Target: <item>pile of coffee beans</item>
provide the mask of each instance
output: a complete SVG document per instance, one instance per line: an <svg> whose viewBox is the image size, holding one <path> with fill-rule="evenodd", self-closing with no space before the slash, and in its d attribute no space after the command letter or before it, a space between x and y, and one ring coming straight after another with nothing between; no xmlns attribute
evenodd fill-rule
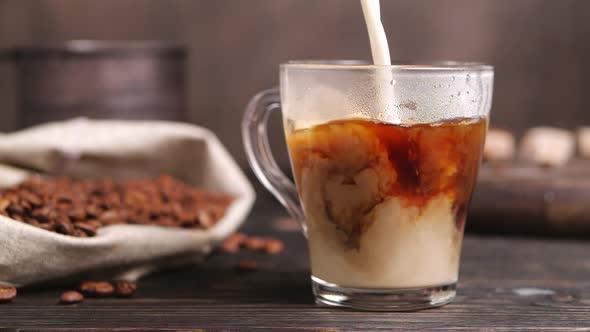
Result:
<svg viewBox="0 0 590 332"><path fill-rule="evenodd" d="M170 176L163 175L156 179L117 181L110 179L86 179L77 181L69 178L47 178L37 177L31 178L16 186L3 189L0 193L0 214L43 229L71 236L82 237L94 236L99 227L116 224L139 224L202 229L210 228L221 219L233 198L226 194L210 192L174 179Z"/></svg>
<svg viewBox="0 0 590 332"><path fill-rule="evenodd" d="M33 177L18 185L0 190L0 214L43 229L71 236L84 237L94 236L100 227L116 224L139 224L202 229L212 228L223 216L234 198L226 194L209 192L176 180L169 176L163 175L156 179L117 181L110 179L92 179L76 180L64 177L56 178ZM82 302L87 298L121 297L125 298L133 296L137 289L137 283L126 281L109 282L105 281L87 281L80 284L76 290L69 290L62 293L58 301L63 304L73 304ZM284 243L276 238L252 236L241 233L235 233L226 239L219 248L221 252L235 254L242 250L254 251L272 255L280 254L284 248ZM233 267L238 273L258 270L258 263L251 259L242 259ZM0 303L10 303L17 295L17 288L0 285Z"/></svg>

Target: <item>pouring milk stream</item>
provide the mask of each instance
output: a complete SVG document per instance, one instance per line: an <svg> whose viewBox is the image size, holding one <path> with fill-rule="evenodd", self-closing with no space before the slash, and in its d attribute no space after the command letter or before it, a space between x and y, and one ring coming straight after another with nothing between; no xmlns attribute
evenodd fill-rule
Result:
<svg viewBox="0 0 590 332"><path fill-rule="evenodd" d="M375 65L391 65L391 59L386 35L381 21L380 12L380 4L379 0L361 0L361 5L368 31L373 61Z"/></svg>
<svg viewBox="0 0 590 332"><path fill-rule="evenodd" d="M380 8L380 0L361 0L362 9L368 32L373 61L374 65L387 66L391 65L391 59L386 35L381 21ZM388 103L393 101L393 87L395 82L390 71L386 69L377 73L377 81L385 80L390 82L391 89L387 89L387 84L385 90L380 90L380 95L378 98L378 105L382 112L386 111ZM392 121L399 123L399 117L394 116Z"/></svg>

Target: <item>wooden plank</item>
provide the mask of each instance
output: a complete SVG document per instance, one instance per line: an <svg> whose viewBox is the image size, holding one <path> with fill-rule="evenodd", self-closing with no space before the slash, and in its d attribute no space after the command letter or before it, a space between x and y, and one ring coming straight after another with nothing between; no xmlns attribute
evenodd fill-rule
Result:
<svg viewBox="0 0 590 332"><path fill-rule="evenodd" d="M0 328L18 328L22 331L95 331L102 328L130 331L260 330L325 331L373 330L404 331L590 331L590 242L569 240L509 238L470 236L465 239L459 295L455 302L442 308L409 313L372 313L321 307L314 304L309 281L307 251L304 238L297 232L281 232L271 228L271 219L284 216L283 210L261 191L255 211L243 229L250 234L280 236L286 243L286 251L277 257L260 254L214 255L203 265L159 273L141 281L137 297L130 299L99 299L72 306L61 306L56 304L61 288L41 288L24 291L13 304L0 306ZM261 270L250 273L237 273L232 270L233 264L244 258L253 258L259 261ZM516 292L524 288L536 288L555 293L550 295L520 296Z"/></svg>
<svg viewBox="0 0 590 332"><path fill-rule="evenodd" d="M590 178L590 160L574 160L565 166L556 168L544 168L531 165L510 164L495 166L483 164L470 210L468 227L474 230L498 233L513 233L590 238Z"/></svg>

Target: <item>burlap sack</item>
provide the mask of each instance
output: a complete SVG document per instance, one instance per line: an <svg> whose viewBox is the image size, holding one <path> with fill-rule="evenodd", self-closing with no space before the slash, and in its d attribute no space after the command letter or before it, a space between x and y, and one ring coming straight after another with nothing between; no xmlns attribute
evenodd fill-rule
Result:
<svg viewBox="0 0 590 332"><path fill-rule="evenodd" d="M76 276L135 279L157 268L197 261L209 253L215 245L237 229L247 216L255 199L254 191L244 174L212 132L194 125L164 122L140 122L76 119L64 122L48 124L9 134L0 135L0 186L12 185L21 181L33 172L84 177L112 176L116 178L144 178L166 173L188 182L216 191L226 192L236 197L223 219L211 229L205 231L167 228L141 225L115 225L102 228L94 238L77 238L46 231L0 215L0 284L19 286Z"/></svg>

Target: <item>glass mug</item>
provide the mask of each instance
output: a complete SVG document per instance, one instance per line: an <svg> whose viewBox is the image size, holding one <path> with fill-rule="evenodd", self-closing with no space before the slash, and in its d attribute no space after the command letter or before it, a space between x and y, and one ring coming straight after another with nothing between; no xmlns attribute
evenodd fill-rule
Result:
<svg viewBox="0 0 590 332"><path fill-rule="evenodd" d="M461 246L467 211L477 176L490 111L493 85L493 67L481 64L457 63L379 66L342 61L338 62L289 62L280 66L280 92L276 89L261 92L251 100L245 111L242 130L248 161L261 182L301 224L309 244L312 287L317 303L368 310L415 310L443 305L455 298ZM270 112L281 109L287 144L296 186L279 169L270 151L266 125Z"/></svg>

